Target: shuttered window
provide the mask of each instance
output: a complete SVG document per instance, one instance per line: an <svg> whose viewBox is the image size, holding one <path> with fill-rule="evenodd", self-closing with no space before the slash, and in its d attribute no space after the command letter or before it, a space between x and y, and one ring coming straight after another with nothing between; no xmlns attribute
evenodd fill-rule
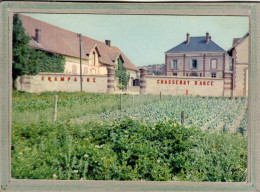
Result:
<svg viewBox="0 0 260 192"><path fill-rule="evenodd" d="M216 69L217 67L217 60L216 59L212 59L211 62L211 69Z"/></svg>
<svg viewBox="0 0 260 192"><path fill-rule="evenodd" d="M178 69L178 61L176 60L171 60L171 69Z"/></svg>

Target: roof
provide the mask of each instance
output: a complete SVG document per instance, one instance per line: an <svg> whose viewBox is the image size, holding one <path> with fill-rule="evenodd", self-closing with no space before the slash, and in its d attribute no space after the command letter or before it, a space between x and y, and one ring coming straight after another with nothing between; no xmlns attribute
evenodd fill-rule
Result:
<svg viewBox="0 0 260 192"><path fill-rule="evenodd" d="M57 54L75 57L80 58L79 49L79 38L77 33L58 27L22 14L19 14L19 18L20 18L22 22L26 32L31 38L29 45L37 49L43 50L48 52L52 52ZM97 49L99 54L99 61L104 64L109 65L115 65L110 56L111 55L117 55L121 54L124 61L124 65L125 69L138 70L138 69L123 53L120 49L114 46L107 46L105 43L82 35L82 53L83 51L82 58L85 59L89 59L88 55L92 50ZM41 40L39 44L34 40L35 34L35 29L40 29L40 38Z"/></svg>
<svg viewBox="0 0 260 192"><path fill-rule="evenodd" d="M232 50L242 42L245 38L249 36L249 32L248 32L241 38L235 38L234 37L232 46L227 52L230 54L228 55L232 55Z"/></svg>
<svg viewBox="0 0 260 192"><path fill-rule="evenodd" d="M233 46L242 38L234 38L233 41L232 46Z"/></svg>
<svg viewBox="0 0 260 192"><path fill-rule="evenodd" d="M189 44L186 44L186 41L185 41L169 50L165 53L177 53L194 52L226 52L224 49L219 46L213 41L211 39L206 45L206 36L201 36L203 37L190 37L190 41Z"/></svg>

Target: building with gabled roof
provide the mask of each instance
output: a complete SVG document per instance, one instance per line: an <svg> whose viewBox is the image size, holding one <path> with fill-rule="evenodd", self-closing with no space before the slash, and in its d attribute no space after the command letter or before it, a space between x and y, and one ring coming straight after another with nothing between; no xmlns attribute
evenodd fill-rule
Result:
<svg viewBox="0 0 260 192"><path fill-rule="evenodd" d="M237 96L241 97L242 96L248 96L248 78L249 58L249 33L247 33L241 38L234 38L232 47L227 51L230 56L231 58L232 56L232 68L233 74L232 78L233 96L237 97Z"/></svg>
<svg viewBox="0 0 260 192"><path fill-rule="evenodd" d="M229 71L229 62L230 64L229 58L225 50L215 43L207 31L206 36L194 37L190 37L189 33L186 34L186 40L176 46L165 52L165 75L170 76L194 76L201 77L224 78L224 71Z"/></svg>
<svg viewBox="0 0 260 192"><path fill-rule="evenodd" d="M26 32L31 38L29 45L34 48L40 50L47 52L53 53L58 55L62 55L66 60L64 74L71 74L75 75L80 74L80 47L79 34L50 24L19 13L19 17L22 22ZM115 46L111 45L111 41L107 40L103 42L81 35L82 65L82 75L103 75L107 74L107 66L117 66L119 58L123 61L124 67L130 75L130 79L132 80L136 78L137 71L139 70L127 57L120 49ZM132 85L131 81L128 85Z"/></svg>

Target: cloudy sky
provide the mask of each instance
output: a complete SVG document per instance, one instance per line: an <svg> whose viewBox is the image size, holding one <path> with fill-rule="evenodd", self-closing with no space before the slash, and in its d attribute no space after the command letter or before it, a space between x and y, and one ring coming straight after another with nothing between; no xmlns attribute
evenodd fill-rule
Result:
<svg viewBox="0 0 260 192"><path fill-rule="evenodd" d="M231 47L233 38L239 38L245 35L249 29L249 22L248 17L234 16L166 16L144 15L102 15L80 14L25 14L39 20L49 23L92 38L103 42L107 39L111 40L112 45L119 47L137 67L150 64L159 64L164 63L164 53L168 50L184 41L186 38L186 33L189 32L191 36L204 36L208 31L212 38L212 40L224 49L227 50Z"/></svg>

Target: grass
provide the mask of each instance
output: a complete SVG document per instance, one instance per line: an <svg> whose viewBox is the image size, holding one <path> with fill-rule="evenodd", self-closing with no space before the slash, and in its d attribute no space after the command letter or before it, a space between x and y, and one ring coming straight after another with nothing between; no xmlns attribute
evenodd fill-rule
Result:
<svg viewBox="0 0 260 192"><path fill-rule="evenodd" d="M39 94L23 93L13 91L13 107L12 114L13 124L26 124L38 122L44 120L49 122L53 121L54 101L54 96L58 94L58 121L65 121L71 119L77 118L91 114L98 114L104 112L115 110L120 108L120 95L98 94L93 93L77 92L73 93L53 92L48 92ZM159 97L150 95L151 96L135 95L134 98L134 104L139 105L147 103L152 102L159 99ZM133 105L133 96L124 94L123 93L122 97L123 109Z"/></svg>

